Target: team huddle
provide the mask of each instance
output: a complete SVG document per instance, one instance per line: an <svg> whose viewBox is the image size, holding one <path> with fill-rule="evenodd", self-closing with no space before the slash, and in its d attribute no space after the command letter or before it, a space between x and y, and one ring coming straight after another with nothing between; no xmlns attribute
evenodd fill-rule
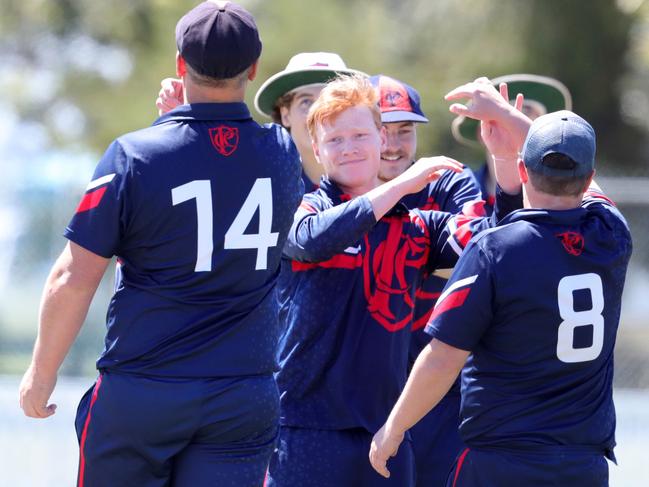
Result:
<svg viewBox="0 0 649 487"><path fill-rule="evenodd" d="M176 27L176 78L165 79L156 104L161 115L152 126L117 138L104 154L65 233L68 242L45 284L34 354L19 391L25 415L44 419L56 411L49 402L59 368L84 321L92 297L113 256L117 258L116 287L108 309L105 348L97 362L98 378L80 401L75 424L80 446L78 486L196 487L200 486L273 487L608 485L608 459L615 462L615 413L612 397L613 355L626 270L633 245L624 217L593 181L596 143L593 127L571 110L570 92L557 80L531 75L475 80L448 92L457 140L484 146L487 164L476 173L447 156L417 158L417 124L427 123L418 92L406 83L385 75L370 76L348 67L338 55L324 52L296 54L282 71L265 80L255 97L255 109L276 123L256 124L243 100L249 83L255 79L262 46L253 15L233 2L205 1L182 17Z"/></svg>

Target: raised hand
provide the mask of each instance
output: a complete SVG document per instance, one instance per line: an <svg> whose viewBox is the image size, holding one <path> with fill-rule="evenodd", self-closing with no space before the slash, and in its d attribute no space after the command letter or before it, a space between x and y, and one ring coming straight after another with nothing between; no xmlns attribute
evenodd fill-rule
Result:
<svg viewBox="0 0 649 487"><path fill-rule="evenodd" d="M161 81L161 86L156 103L160 116L172 110L178 106L184 104L183 84L182 80L174 78L166 78Z"/></svg>
<svg viewBox="0 0 649 487"><path fill-rule="evenodd" d="M500 160L507 159L507 160L516 159L522 143L520 137L505 128L503 124L493 120L483 120L481 123L481 138L490 154L495 158ZM509 97L507 83L500 83L499 90L501 97L509 103ZM514 105L515 110L520 112L524 101L523 95L518 93Z"/></svg>
<svg viewBox="0 0 649 487"><path fill-rule="evenodd" d="M484 121L493 120L497 120L507 116L513 110L509 104L493 86L487 77L481 77L472 82L460 86L452 90L444 96L447 101L453 101L465 99L469 98L469 103L465 104L457 103L453 103L448 109L455 114Z"/></svg>
<svg viewBox="0 0 649 487"><path fill-rule="evenodd" d="M433 157L428 157L420 158L403 173L400 177L408 180L412 185L412 192L416 192L422 189L429 183L438 179L444 171L449 170L456 172L460 172L465 168L461 163L451 158L444 156L437 156Z"/></svg>

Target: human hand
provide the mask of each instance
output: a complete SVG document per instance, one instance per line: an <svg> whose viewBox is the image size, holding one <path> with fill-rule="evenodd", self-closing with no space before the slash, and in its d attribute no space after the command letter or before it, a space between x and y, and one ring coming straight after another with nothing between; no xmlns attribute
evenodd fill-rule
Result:
<svg viewBox="0 0 649 487"><path fill-rule="evenodd" d="M414 193L422 189L429 183L439 179L445 170L449 170L456 172L460 172L465 168L461 163L451 158L444 156L436 156L434 157L425 157L419 159L413 164L402 174L403 178L409 181L412 186L410 192Z"/></svg>
<svg viewBox="0 0 649 487"><path fill-rule="evenodd" d="M522 141L513 133L497 121L493 120L483 121L480 122L481 128L481 138L490 154L497 160L501 160L516 161ZM509 103L509 97L507 83L501 83L499 87L500 97ZM514 104L514 109L519 112L521 111L524 99L523 95L519 93L516 97Z"/></svg>
<svg viewBox="0 0 649 487"><path fill-rule="evenodd" d="M486 77L481 77L472 82L460 86L452 90L444 96L446 101L454 101L464 99L469 99L468 104L454 103L448 109L453 113L467 117L485 121L501 119L511 113L512 108L508 100L505 100Z"/></svg>
<svg viewBox="0 0 649 487"><path fill-rule="evenodd" d="M369 453L369 459L372 466L379 474L386 478L390 478L390 473L387 467L387 462L389 458L396 456L398 449L404 438L404 433L398 434L388 431L385 424L373 437Z"/></svg>
<svg viewBox="0 0 649 487"><path fill-rule="evenodd" d="M183 83L181 79L171 78L166 78L161 81L161 86L156 103L160 116L161 115L165 114L180 105L184 104Z"/></svg>
<svg viewBox="0 0 649 487"><path fill-rule="evenodd" d="M57 406L56 404L48 404L49 399L53 391L57 381L57 374L50 377L44 377L38 373L32 363L25 373L20 384L19 391L20 406L23 410L26 416L34 418L47 418L55 413Z"/></svg>

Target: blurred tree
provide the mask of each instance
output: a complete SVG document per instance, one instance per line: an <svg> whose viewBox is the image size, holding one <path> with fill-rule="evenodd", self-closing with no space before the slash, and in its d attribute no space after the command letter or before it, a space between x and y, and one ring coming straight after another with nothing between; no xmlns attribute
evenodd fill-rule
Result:
<svg viewBox="0 0 649 487"><path fill-rule="evenodd" d="M479 159L483 155L457 146L450 136L449 124L452 119L441 96L452 87L483 74L491 77L514 72L530 72L554 76L565 82L574 94L576 110L592 120L600 135L600 154L606 159L637 165L646 149L647 124L642 127L631 108L624 117L620 110L622 81L628 83L630 34L643 18L638 12L642 0L594 0L588 3L560 0L435 0L331 0L326 2L283 0L241 0L256 16L265 46L259 76L250 89L248 102L266 77L284 68L290 56L301 51L325 50L339 52L349 65L371 74L382 72L408 81L422 93L424 109L432 122L421 129L420 153L444 152L465 159ZM101 152L116 135L150 124L156 115L153 103L162 77L174 75L174 27L178 18L198 1L153 0L97 2L78 0L0 0L0 47L4 61L0 66L0 87L8 94L7 101L25 119L45 124L53 143L68 146L87 146ZM646 72L647 60L645 56L642 65Z"/></svg>
<svg viewBox="0 0 649 487"><path fill-rule="evenodd" d="M531 4L531 12L528 33L522 40L526 54L520 69L554 76L564 82L573 94L573 109L581 114L591 122L598 135L598 152L604 163L609 163L617 169L639 164L646 152L646 133L623 119L621 109L621 80L630 67L627 53L630 47L630 32L639 19L637 11L621 9L622 1L592 0L586 5L582 2L555 0L534 0Z"/></svg>

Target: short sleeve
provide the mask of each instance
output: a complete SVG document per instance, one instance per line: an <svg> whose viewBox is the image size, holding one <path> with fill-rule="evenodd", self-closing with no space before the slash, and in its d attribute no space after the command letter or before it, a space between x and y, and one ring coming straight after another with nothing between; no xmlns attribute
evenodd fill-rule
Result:
<svg viewBox="0 0 649 487"><path fill-rule="evenodd" d="M119 143L115 140L107 150L98 164L74 215L65 230L64 235L69 240L102 257L109 258L118 253L118 248L123 236L127 221L126 204L128 200L126 193L127 165L127 157Z"/></svg>
<svg viewBox="0 0 649 487"><path fill-rule="evenodd" d="M428 334L449 345L465 350L470 351L474 349L492 321L494 293L493 270L489 260L483 249L478 244L479 240L469 244L460 258L449 280L437 302L425 330Z"/></svg>

